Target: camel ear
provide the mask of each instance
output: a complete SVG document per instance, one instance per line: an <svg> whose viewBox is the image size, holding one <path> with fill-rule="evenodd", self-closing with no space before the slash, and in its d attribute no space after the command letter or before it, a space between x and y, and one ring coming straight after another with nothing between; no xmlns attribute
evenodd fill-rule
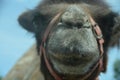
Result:
<svg viewBox="0 0 120 80"><path fill-rule="evenodd" d="M35 31L37 27L37 25L35 25L38 20L40 24L41 22L41 20L40 13L39 13L36 11L31 10L29 11L28 11L19 16L18 21L21 26L25 29L30 32L35 32Z"/></svg>
<svg viewBox="0 0 120 80"><path fill-rule="evenodd" d="M113 46L118 45L120 48L120 15L118 15L118 16L114 18L115 24L112 31L111 46Z"/></svg>

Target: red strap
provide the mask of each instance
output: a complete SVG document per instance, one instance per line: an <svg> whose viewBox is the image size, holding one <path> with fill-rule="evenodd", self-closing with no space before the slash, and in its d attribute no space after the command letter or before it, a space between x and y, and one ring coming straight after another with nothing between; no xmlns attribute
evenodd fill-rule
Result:
<svg viewBox="0 0 120 80"><path fill-rule="evenodd" d="M49 24L44 34L43 38L43 42L45 42L51 30L55 24L55 23L58 19L61 14L62 13L58 13L52 20Z"/></svg>
<svg viewBox="0 0 120 80"><path fill-rule="evenodd" d="M99 47L101 59L99 61L99 69L100 71L104 70L103 65L103 58L102 58L104 51L103 46L104 40L102 34L102 32L98 24L96 24L96 23L90 15L90 20L93 26L93 28L96 34L96 38L98 39Z"/></svg>
<svg viewBox="0 0 120 80"><path fill-rule="evenodd" d="M55 25L55 22L58 20L59 16L61 15L61 13L59 13L52 20L48 26L44 34L43 39L40 47L40 51L41 53L40 53L42 55L42 53L47 67L51 75L55 78L55 80L62 80L61 77L58 76L55 72L55 71L54 72L47 58L47 56L46 56L45 48L44 47L45 47L45 42L52 28L53 28L53 26ZM44 46L44 47L43 46Z"/></svg>
<svg viewBox="0 0 120 80"><path fill-rule="evenodd" d="M102 56L104 52L103 47L104 40L102 34L101 30L98 24L96 24L96 23L90 15L90 20L93 26L93 28L96 34L96 38L98 39L99 47L101 56Z"/></svg>
<svg viewBox="0 0 120 80"><path fill-rule="evenodd" d="M58 76L55 72L55 70L54 72L49 62L48 61L47 57L46 56L45 48L41 47L41 48L45 62L48 69L50 73L55 79L56 80L62 80L61 77Z"/></svg>

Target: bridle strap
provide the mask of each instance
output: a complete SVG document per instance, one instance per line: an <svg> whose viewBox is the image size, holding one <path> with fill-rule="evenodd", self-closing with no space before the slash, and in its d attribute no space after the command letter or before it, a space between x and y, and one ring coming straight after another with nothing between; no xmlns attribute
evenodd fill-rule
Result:
<svg viewBox="0 0 120 80"><path fill-rule="evenodd" d="M93 31L95 31L95 36L97 40L98 38L99 47L101 56L104 52L103 47L103 45L104 41L102 33L100 28L98 24L94 21L92 17L90 15L90 22L92 23L93 27Z"/></svg>
<svg viewBox="0 0 120 80"><path fill-rule="evenodd" d="M62 13L58 13L52 20L45 31L42 41L40 47L40 56L43 55L46 66L48 69L51 75L53 76L55 80L63 80L61 76L58 75L52 68L47 58L45 48L45 44L47 37L48 39L49 34L56 22L59 18ZM103 63L102 58L103 52L104 54L103 47L104 39L102 37L102 33L99 27L96 23L90 15L90 21L92 25L92 28L95 33L96 38L99 44L100 56L101 56L98 63L90 70L90 72L83 77L81 77L83 78L79 80L85 80L89 78L87 77L90 77L97 67L99 68L99 72L97 73L100 73L101 72L103 68ZM95 76L94 80L98 80L98 76L99 75Z"/></svg>
<svg viewBox="0 0 120 80"><path fill-rule="evenodd" d="M96 20L92 20L94 19L90 16L89 15L91 23L93 26L93 31L95 31L95 33L94 33L99 45L100 57L101 57L99 61L99 70L100 72L104 70L103 63L103 55L104 51L103 47L104 41L103 37L102 32L99 26L95 21Z"/></svg>
<svg viewBox="0 0 120 80"><path fill-rule="evenodd" d="M58 13L52 20L49 24L44 34L42 41L42 43L46 43L45 42L51 30L55 24L55 23L58 19L62 13Z"/></svg>
<svg viewBox="0 0 120 80"><path fill-rule="evenodd" d="M40 55L44 54L43 55L44 59L47 67L50 73L55 79L56 80L62 80L61 77L58 76L52 68L47 58L45 48L45 43L48 36L50 32L53 27L54 23L55 25L56 20L58 20L59 16L60 18L61 13L58 13L52 20L48 26L44 34L42 42L40 48ZM43 46L44 46L44 47L43 48Z"/></svg>
<svg viewBox="0 0 120 80"><path fill-rule="evenodd" d="M55 70L54 72L48 60L46 55L45 48L41 47L40 48L42 51L43 56L47 67L50 73L55 79L56 80L62 80L61 77L58 76L55 72Z"/></svg>

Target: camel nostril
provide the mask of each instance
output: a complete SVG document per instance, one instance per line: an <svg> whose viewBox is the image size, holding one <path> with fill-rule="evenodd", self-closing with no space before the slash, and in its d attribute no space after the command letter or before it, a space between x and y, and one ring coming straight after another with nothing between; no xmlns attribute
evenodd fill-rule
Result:
<svg viewBox="0 0 120 80"><path fill-rule="evenodd" d="M61 19L61 23L65 24L67 28L78 28L78 29L82 27L83 25L83 23L82 22L74 21L62 21Z"/></svg>
<svg viewBox="0 0 120 80"><path fill-rule="evenodd" d="M65 24L69 26L69 27L75 25L73 23L69 22L65 22Z"/></svg>
<svg viewBox="0 0 120 80"><path fill-rule="evenodd" d="M79 28L78 29L82 27L84 25L80 22L78 23L77 24L76 22L75 27Z"/></svg>
<svg viewBox="0 0 120 80"><path fill-rule="evenodd" d="M76 22L72 23L68 22L69 23L65 23L70 27L80 29L78 28L82 28L83 24L80 22Z"/></svg>

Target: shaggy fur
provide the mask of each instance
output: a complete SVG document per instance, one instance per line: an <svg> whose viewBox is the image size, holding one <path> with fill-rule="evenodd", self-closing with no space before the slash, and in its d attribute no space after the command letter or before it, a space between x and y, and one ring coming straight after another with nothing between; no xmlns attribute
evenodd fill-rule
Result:
<svg viewBox="0 0 120 80"><path fill-rule="evenodd" d="M107 71L106 70L107 62L107 52L109 47L114 46L119 44L120 30L120 18L118 14L112 11L106 3L102 0L43 0L35 9L31 10L28 11L24 13L20 16L18 20L20 24L23 28L27 29L30 32L34 33L36 38L37 44L37 49L39 54L39 49L44 32L49 23L56 14L60 12L65 10L68 6L74 4L82 7L86 12L90 14L99 25L103 33L104 38L105 42L104 47L103 64L104 68L103 72ZM41 69L43 72L43 74L47 74L49 76L46 76L46 80L50 80L51 76L48 72L48 70L47 70L44 62L42 58L42 62Z"/></svg>

